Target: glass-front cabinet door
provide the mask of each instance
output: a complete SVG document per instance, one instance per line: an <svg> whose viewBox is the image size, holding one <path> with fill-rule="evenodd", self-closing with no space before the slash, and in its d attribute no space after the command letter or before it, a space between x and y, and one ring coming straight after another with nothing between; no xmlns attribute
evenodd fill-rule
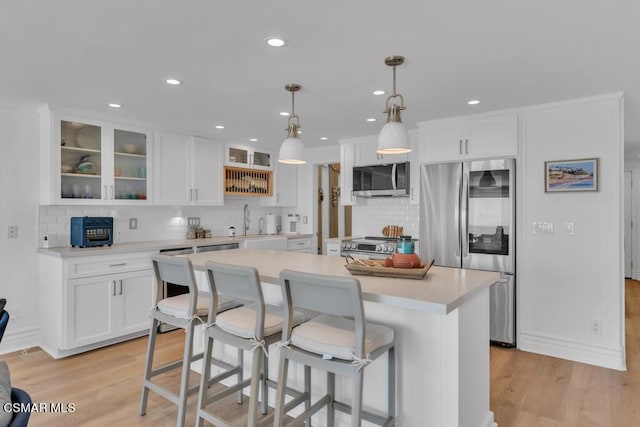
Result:
<svg viewBox="0 0 640 427"><path fill-rule="evenodd" d="M113 158L114 191L113 196L115 200L146 200L148 192L147 172L148 170L147 158L148 146L148 135L144 132L126 130L115 128L113 131L113 144L114 160Z"/></svg>
<svg viewBox="0 0 640 427"><path fill-rule="evenodd" d="M107 122L78 118L44 108L40 111L41 117L41 190L40 199L42 204L148 204L147 198L151 185L147 177L149 167L151 132L146 130L117 125Z"/></svg>
<svg viewBox="0 0 640 427"><path fill-rule="evenodd" d="M103 170L102 135L102 126L74 121L60 120L60 192L59 196L62 200L95 199L102 199L101 179Z"/></svg>

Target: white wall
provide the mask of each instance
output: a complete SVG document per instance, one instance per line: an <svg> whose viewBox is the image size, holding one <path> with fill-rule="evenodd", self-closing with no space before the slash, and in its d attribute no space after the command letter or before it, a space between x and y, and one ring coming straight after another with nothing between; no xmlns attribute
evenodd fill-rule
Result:
<svg viewBox="0 0 640 427"><path fill-rule="evenodd" d="M35 342L38 324L37 307L35 300L38 287L36 246L37 242L37 210L39 199L38 142L38 117L35 111L26 111L0 107L0 198L4 207L0 210L0 264L2 272L0 283L0 297L7 298L8 302L6 308L12 317L0 347L0 353L23 348L30 342ZM9 225L18 225L18 234L16 239L8 239L7 229Z"/></svg>
<svg viewBox="0 0 640 427"><path fill-rule="evenodd" d="M617 369L625 369L624 344L624 290L622 236L623 147L621 95L613 95L523 109L521 152L519 166L517 265L518 325L518 345L521 349ZM544 161L588 158L600 158L600 188L598 192L544 193ZM554 223L554 234L533 234L532 223L541 221ZM564 235L564 222L574 222L576 235ZM602 323L602 334L594 334L591 327L594 321Z"/></svg>

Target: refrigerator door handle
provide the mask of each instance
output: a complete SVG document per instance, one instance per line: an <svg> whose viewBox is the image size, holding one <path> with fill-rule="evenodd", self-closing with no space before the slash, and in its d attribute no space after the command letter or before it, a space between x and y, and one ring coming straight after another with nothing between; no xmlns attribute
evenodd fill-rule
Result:
<svg viewBox="0 0 640 427"><path fill-rule="evenodd" d="M392 167L392 175L391 173L392 179L392 186L393 190L396 190L397 188L397 182L396 178L397 172L397 164L394 163Z"/></svg>
<svg viewBox="0 0 640 427"><path fill-rule="evenodd" d="M464 258L469 255L468 216L469 194L468 190L469 186L469 167L464 163L462 174L461 203L460 211L462 216L461 220L460 239L461 237L462 255L463 261L462 266L465 267Z"/></svg>

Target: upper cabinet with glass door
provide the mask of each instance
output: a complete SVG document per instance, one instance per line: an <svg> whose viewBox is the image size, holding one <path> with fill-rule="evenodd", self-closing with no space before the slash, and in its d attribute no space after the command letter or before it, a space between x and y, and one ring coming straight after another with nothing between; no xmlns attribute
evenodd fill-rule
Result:
<svg viewBox="0 0 640 427"><path fill-rule="evenodd" d="M148 168L149 132L144 130L128 128L106 122L87 119L81 119L53 112L47 108L41 110L41 162L41 185L40 198L42 204L146 204L149 187L146 176Z"/></svg>
<svg viewBox="0 0 640 427"><path fill-rule="evenodd" d="M272 153L266 150L258 149L251 147L236 145L230 145L226 147L225 154L225 164L229 166L234 166L239 167L271 170L273 167L273 158Z"/></svg>

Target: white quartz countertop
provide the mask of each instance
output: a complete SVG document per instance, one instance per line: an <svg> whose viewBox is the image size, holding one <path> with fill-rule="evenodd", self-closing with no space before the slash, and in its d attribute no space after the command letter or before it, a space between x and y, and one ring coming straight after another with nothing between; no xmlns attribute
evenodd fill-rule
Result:
<svg viewBox="0 0 640 427"><path fill-rule="evenodd" d="M422 280L402 279L368 276L354 276L360 281L364 300L398 307L439 314L446 314L456 309L493 284L499 279L499 273L485 271L433 266ZM345 259L341 257L257 249L235 249L226 251L211 252L188 255L195 269L204 270L204 263L208 260L236 265L249 266L256 268L262 281L279 284L279 271L286 269L318 274L341 276L352 276L345 266Z"/></svg>
<svg viewBox="0 0 640 427"><path fill-rule="evenodd" d="M85 248L60 247L46 248L39 248L37 253L65 258L88 256L120 254L134 252L151 252L168 249L191 248L237 242L242 246L242 241L253 239L265 239L282 238L291 239L312 237L312 234L297 234L257 235L253 235L230 237L220 236L204 239L184 239L121 243L108 246Z"/></svg>

